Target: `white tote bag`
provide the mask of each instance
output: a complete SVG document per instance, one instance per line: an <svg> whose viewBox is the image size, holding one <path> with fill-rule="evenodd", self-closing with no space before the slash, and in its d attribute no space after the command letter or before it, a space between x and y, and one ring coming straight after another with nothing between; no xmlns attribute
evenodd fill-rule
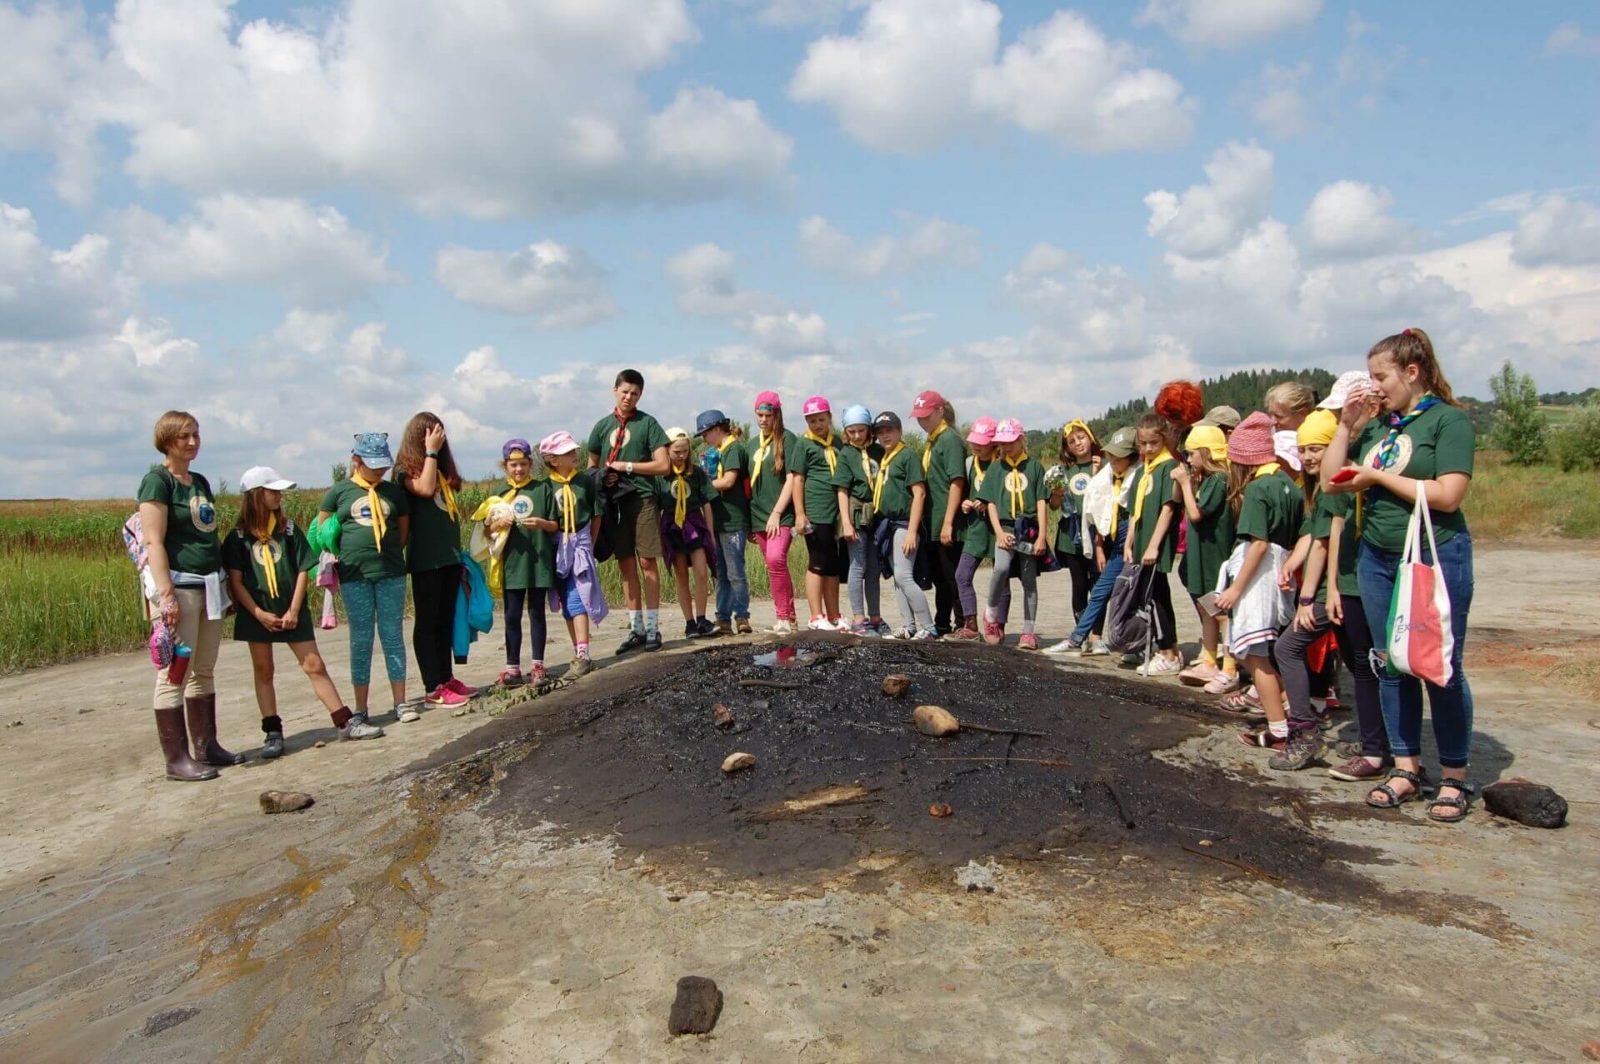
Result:
<svg viewBox="0 0 1600 1064"><path fill-rule="evenodd" d="M1417 498L1408 526L1406 540L1389 610L1388 663L1389 672L1408 674L1440 687L1447 686L1452 678L1454 639L1451 621L1451 604L1442 569L1439 564L1434 532L1423 483L1419 482L1416 489ZM1424 528L1431 562L1425 565L1421 560Z"/></svg>

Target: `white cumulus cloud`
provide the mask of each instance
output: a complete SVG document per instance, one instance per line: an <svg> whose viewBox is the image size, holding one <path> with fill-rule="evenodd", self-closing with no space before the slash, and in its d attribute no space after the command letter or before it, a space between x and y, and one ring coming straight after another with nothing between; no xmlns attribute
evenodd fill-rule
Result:
<svg viewBox="0 0 1600 1064"><path fill-rule="evenodd" d="M1586 34L1576 22L1568 21L1560 24L1552 31L1546 41L1545 49L1548 54L1556 56L1591 58L1600 57L1600 35Z"/></svg>
<svg viewBox="0 0 1600 1064"><path fill-rule="evenodd" d="M0 202L0 338L36 340L77 336L103 330L118 321L132 295L132 284L114 268L109 240L101 234L86 234L67 248L50 248L39 234L36 218L29 209Z"/></svg>
<svg viewBox="0 0 1600 1064"><path fill-rule="evenodd" d="M1314 196L1300 224L1300 231L1308 247L1316 253L1330 257L1368 256L1397 251L1410 241L1409 229L1388 214L1395 200L1388 190L1352 180L1342 180L1325 185Z"/></svg>
<svg viewBox="0 0 1600 1064"><path fill-rule="evenodd" d="M803 220L799 230L800 247L805 260L816 268L857 279L876 279L890 274L907 273L920 269L965 268L976 265L979 260L978 234L976 229L935 218L922 220L905 217L905 235L882 235L866 240L853 239L819 215Z"/></svg>
<svg viewBox="0 0 1600 1064"><path fill-rule="evenodd" d="M1273 189L1274 174L1272 153L1253 143L1231 142L1213 154L1204 167L1208 183L1195 185L1178 194L1163 189L1149 193L1143 201L1151 213L1147 233L1163 238L1170 251L1186 257L1217 256L1234 246L1246 231L1267 217Z"/></svg>
<svg viewBox="0 0 1600 1064"><path fill-rule="evenodd" d="M1571 198L1560 193L1551 193L1533 202L1518 220L1512 247L1517 263L1533 266L1551 264L1577 265L1600 263L1600 206Z"/></svg>
<svg viewBox="0 0 1600 1064"><path fill-rule="evenodd" d="M436 257L435 274L439 282L460 300L471 305L507 313L535 318L541 328L579 326L615 316L618 310L606 289L604 274L580 251L547 239L510 253L453 246L442 248Z"/></svg>
<svg viewBox="0 0 1600 1064"><path fill-rule="evenodd" d="M736 276L734 253L713 243L702 243L686 249L666 262L665 274L677 290L677 304L685 314L725 320L754 339L762 349L789 352L820 352L831 348L826 321L817 312L795 309L773 294L741 288Z"/></svg>
<svg viewBox="0 0 1600 1064"><path fill-rule="evenodd" d="M1139 24L1155 24L1185 43L1201 47L1227 49L1258 43L1289 30L1309 27L1315 20L1322 6L1322 0L1150 0L1134 20Z"/></svg>

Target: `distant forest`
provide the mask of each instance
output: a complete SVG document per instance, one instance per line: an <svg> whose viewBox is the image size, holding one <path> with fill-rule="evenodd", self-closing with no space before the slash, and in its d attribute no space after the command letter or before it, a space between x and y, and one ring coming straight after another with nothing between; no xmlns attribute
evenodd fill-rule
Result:
<svg viewBox="0 0 1600 1064"><path fill-rule="evenodd" d="M1319 400L1329 394L1337 375L1322 369L1293 370L1283 369L1239 371L1225 376L1198 381L1207 409L1221 405L1233 407L1243 415L1262 408L1266 391L1278 383L1292 380L1307 383L1316 393ZM1131 426L1138 417L1150 409L1150 400L1139 398L1114 406L1097 418L1090 420L1091 429L1102 439L1118 427Z"/></svg>

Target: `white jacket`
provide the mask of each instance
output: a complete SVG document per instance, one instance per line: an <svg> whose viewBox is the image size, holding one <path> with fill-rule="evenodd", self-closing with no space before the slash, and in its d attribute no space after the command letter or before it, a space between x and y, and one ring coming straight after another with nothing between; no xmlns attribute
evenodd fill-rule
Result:
<svg viewBox="0 0 1600 1064"><path fill-rule="evenodd" d="M1125 476L1120 494L1113 490L1114 475L1109 458L1093 476L1085 490L1081 505L1084 519L1081 523L1084 552L1093 555L1091 526L1105 535L1111 525L1114 507L1127 519L1129 499L1134 478L1130 475ZM1129 475L1134 471L1130 466Z"/></svg>

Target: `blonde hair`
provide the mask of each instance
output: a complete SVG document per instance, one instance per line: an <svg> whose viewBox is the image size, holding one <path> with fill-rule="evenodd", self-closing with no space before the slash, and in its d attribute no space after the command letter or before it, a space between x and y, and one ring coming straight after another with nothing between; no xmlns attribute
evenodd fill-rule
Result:
<svg viewBox="0 0 1600 1064"><path fill-rule="evenodd" d="M1300 381L1284 381L1270 388L1265 395L1265 403L1269 408L1276 404L1291 412L1308 412L1315 408L1317 400L1316 395L1311 387Z"/></svg>
<svg viewBox="0 0 1600 1064"><path fill-rule="evenodd" d="M174 442L189 424L194 424L198 430L198 421L190 412L179 410L170 410L161 415L155 425L153 435L154 448L165 456Z"/></svg>
<svg viewBox="0 0 1600 1064"><path fill-rule="evenodd" d="M1381 340L1369 350L1368 359L1383 357L1391 358L1402 369L1414 365L1419 368L1419 379L1426 392L1434 394L1444 403L1458 407L1462 404L1457 401L1439 363L1429 336L1421 328L1407 328L1401 332Z"/></svg>

